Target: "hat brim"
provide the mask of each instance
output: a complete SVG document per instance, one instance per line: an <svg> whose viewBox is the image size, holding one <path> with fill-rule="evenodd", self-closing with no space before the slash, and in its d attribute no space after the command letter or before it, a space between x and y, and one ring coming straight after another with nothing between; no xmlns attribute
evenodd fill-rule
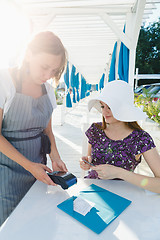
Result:
<svg viewBox="0 0 160 240"><path fill-rule="evenodd" d="M137 107L133 106L135 105L130 105L126 103L127 104L120 105L118 106L119 103L115 104L117 105L112 104L108 98L108 102L106 97L105 101L102 97L101 97L102 98L98 97L97 98L89 100L88 105L88 110L90 111L93 107L97 109L102 114L100 101L104 102L110 107L114 118L120 121L129 122L133 122L135 121L142 120L146 119L147 116L146 115L142 110Z"/></svg>

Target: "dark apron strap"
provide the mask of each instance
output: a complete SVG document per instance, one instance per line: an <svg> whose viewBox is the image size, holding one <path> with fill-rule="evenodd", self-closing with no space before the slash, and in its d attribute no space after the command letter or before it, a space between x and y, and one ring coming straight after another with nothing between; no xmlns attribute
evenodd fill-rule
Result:
<svg viewBox="0 0 160 240"><path fill-rule="evenodd" d="M7 140L12 142L12 141L14 142L23 141L35 139L39 137L41 137L41 146L40 153L42 154L43 158L43 162L46 166L47 159L46 154L50 154L51 150L51 145L50 140L48 136L42 132L34 136L30 137L22 138L6 137L5 137Z"/></svg>
<svg viewBox="0 0 160 240"><path fill-rule="evenodd" d="M8 137L5 136L5 138L9 141L15 141L13 142L23 141L35 139L39 137L41 137L41 136L43 133L42 132L34 136L30 137L22 138Z"/></svg>

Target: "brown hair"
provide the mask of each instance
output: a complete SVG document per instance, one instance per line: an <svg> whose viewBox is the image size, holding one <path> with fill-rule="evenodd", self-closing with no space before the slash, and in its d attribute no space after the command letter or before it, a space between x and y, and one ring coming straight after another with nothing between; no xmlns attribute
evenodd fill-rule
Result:
<svg viewBox="0 0 160 240"><path fill-rule="evenodd" d="M62 57L61 65L59 69L55 75L54 76L53 78L57 84L65 68L67 61L67 53L61 41L58 36L56 36L53 32L47 31L43 31L45 32L41 32L35 35L33 39L29 42L27 49L31 50L33 54L35 54L43 52L55 55L61 55ZM22 63L25 64L25 61Z"/></svg>
<svg viewBox="0 0 160 240"><path fill-rule="evenodd" d="M125 126L126 124L130 129L135 130L142 130L142 129L138 123L136 122L138 121L133 121L135 122L125 122ZM95 124L97 127L98 128L103 130L106 129L107 125L104 117L102 117L102 126L96 123Z"/></svg>

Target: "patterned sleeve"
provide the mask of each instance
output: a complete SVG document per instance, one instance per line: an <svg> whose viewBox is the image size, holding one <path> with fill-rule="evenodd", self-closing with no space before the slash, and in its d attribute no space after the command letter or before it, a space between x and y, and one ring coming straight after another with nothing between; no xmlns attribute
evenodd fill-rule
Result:
<svg viewBox="0 0 160 240"><path fill-rule="evenodd" d="M152 138L147 132L144 131L143 130L139 136L138 144L137 149L137 154L143 153L151 149L156 147L154 142Z"/></svg>
<svg viewBox="0 0 160 240"><path fill-rule="evenodd" d="M96 126L94 122L90 127L85 133L88 138L88 142L92 145L97 142L98 137L99 133L99 130Z"/></svg>

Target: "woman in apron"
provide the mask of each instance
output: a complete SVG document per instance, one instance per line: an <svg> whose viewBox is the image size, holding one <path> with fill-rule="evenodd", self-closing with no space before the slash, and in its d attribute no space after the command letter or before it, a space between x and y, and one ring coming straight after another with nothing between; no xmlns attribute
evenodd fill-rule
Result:
<svg viewBox="0 0 160 240"><path fill-rule="evenodd" d="M52 172L52 170L46 166L46 155L48 152L52 163L52 167L54 171L60 170L67 171L65 164L61 159L57 150L54 136L51 127L51 117L53 110L56 106L56 101L53 88L46 81L51 78L53 78L58 81L65 67L66 61L66 52L59 38L50 31L38 33L28 45L24 59L20 68L8 69L0 70L0 143L0 225L4 222L35 181L36 179L50 185L55 185L45 171Z"/></svg>

